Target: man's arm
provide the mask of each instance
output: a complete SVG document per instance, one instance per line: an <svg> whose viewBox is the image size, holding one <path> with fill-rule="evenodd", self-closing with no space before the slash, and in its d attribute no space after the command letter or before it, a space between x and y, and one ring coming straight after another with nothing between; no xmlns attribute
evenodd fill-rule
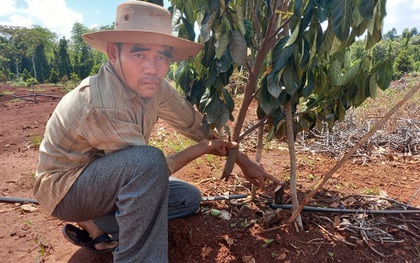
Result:
<svg viewBox="0 0 420 263"><path fill-rule="evenodd" d="M167 157L167 159L171 160L173 165L171 173L174 173L179 170L190 162L201 156L205 154L211 154L219 156L227 156L227 149L231 149L237 147L237 144L232 142L224 141L218 139L208 140L204 139L195 145L189 147L179 152L173 154Z"/></svg>

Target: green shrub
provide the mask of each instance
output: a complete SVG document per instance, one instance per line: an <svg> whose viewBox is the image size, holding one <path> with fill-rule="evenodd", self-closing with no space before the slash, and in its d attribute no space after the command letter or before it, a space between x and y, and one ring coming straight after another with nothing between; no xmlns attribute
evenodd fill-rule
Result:
<svg viewBox="0 0 420 263"><path fill-rule="evenodd" d="M26 86L29 87L33 86L34 85L38 84L38 83L37 79L36 79L32 77L27 79L26 80Z"/></svg>

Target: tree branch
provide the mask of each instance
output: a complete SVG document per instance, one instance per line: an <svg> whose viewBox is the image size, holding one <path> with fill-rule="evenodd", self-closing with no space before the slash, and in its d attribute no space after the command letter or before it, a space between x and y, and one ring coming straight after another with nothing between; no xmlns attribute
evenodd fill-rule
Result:
<svg viewBox="0 0 420 263"><path fill-rule="evenodd" d="M269 40L268 36L270 36L274 30L274 26L276 23L278 18L278 14L274 13L270 19L269 27L266 32L266 35L259 50L252 70L249 75L248 81L244 91L244 97L237 116L233 129L232 140L239 143L239 137L242 129L246 114L250 104L254 98L253 93L258 79L258 75L260 71L267 54L272 48L271 44ZM227 180L233 170L234 165L238 154L238 148L235 148L228 151L228 154L224 169L222 174L221 179ZM277 0L276 5L277 7L278 1L283 2L283 0Z"/></svg>

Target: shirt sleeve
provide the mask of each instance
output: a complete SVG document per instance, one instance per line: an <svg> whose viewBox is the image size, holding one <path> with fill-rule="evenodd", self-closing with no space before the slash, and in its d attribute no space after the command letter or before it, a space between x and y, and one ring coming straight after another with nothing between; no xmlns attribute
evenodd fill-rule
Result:
<svg viewBox="0 0 420 263"><path fill-rule="evenodd" d="M202 114L195 109L192 104L180 95L170 84L165 81L163 86L162 97L158 110L159 119L160 118L169 124L178 131L185 136L197 142L207 138L201 130Z"/></svg>

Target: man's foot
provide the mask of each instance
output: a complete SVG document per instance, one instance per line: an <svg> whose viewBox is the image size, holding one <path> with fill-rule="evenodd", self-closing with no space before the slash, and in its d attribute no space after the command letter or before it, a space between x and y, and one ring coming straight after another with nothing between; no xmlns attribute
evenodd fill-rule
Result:
<svg viewBox="0 0 420 263"><path fill-rule="evenodd" d="M93 239L86 230L82 229L71 224L65 224L62 229L64 237L72 243L76 245L87 249L93 252L98 253L105 253L112 252L118 244L118 242L112 240L112 238L107 234L103 234ZM108 246L105 244L113 244Z"/></svg>
<svg viewBox="0 0 420 263"><path fill-rule="evenodd" d="M92 239L94 239L106 233L96 226L92 220L90 220L88 221L77 222L77 223L80 227L88 232ZM100 243L94 245L94 248L99 251L104 250L114 249L118 245L118 241L112 241L108 242L104 242Z"/></svg>

